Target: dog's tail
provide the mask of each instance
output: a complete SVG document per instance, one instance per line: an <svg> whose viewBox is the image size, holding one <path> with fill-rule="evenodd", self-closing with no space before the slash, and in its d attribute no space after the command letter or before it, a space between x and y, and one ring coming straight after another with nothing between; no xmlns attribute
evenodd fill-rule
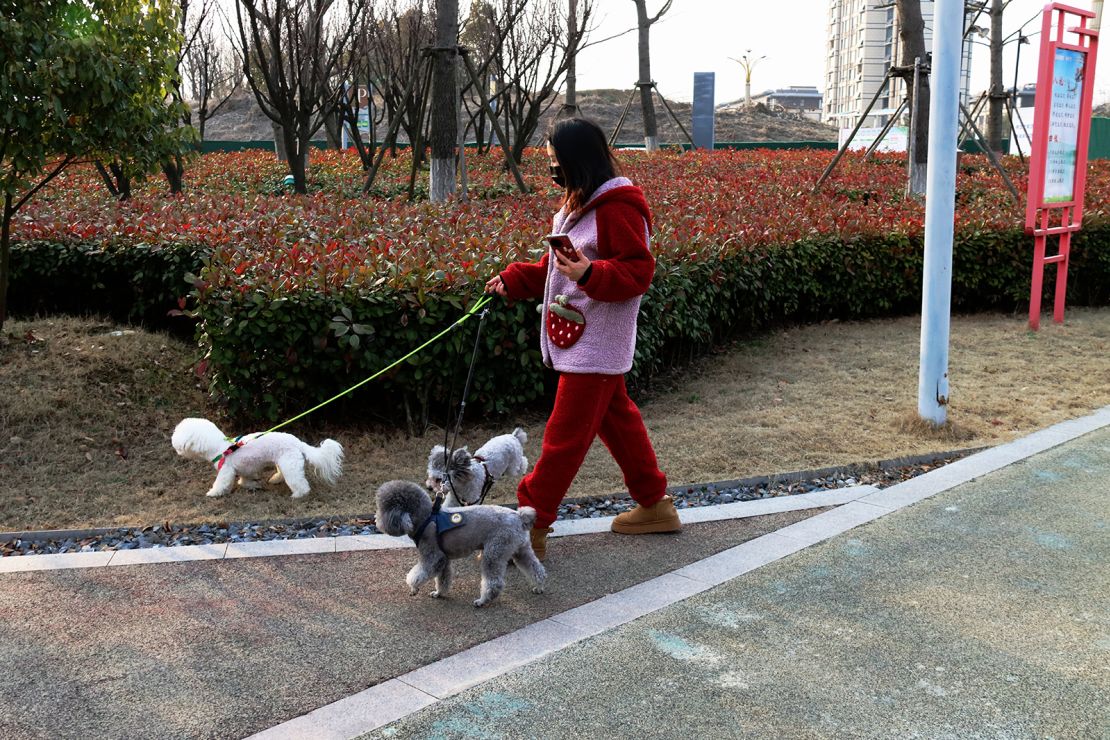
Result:
<svg viewBox="0 0 1110 740"><path fill-rule="evenodd" d="M343 449L339 443L331 439L325 439L318 448L304 443L302 450L307 460L316 475L323 481L329 485L334 485L341 475L344 456Z"/></svg>
<svg viewBox="0 0 1110 740"><path fill-rule="evenodd" d="M517 511L522 523L522 528L527 531L532 529L537 515L536 510L531 507L520 507Z"/></svg>
<svg viewBox="0 0 1110 740"><path fill-rule="evenodd" d="M513 435L522 445L526 443L528 438L526 433L522 427L516 427L512 433Z"/></svg>

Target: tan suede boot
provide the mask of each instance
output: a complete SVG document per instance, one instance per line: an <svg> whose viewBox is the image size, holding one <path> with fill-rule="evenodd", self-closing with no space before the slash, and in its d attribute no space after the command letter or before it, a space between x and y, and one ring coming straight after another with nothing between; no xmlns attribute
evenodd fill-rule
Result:
<svg viewBox="0 0 1110 740"><path fill-rule="evenodd" d="M634 509L620 514L615 517L611 526L611 531L624 534L637 534L675 532L680 530L682 526L671 496L665 495L660 501L649 507L637 505Z"/></svg>
<svg viewBox="0 0 1110 740"><path fill-rule="evenodd" d="M546 553L546 543L548 534L554 531L552 527L544 528L532 528L530 531L530 536L532 548L538 560L544 561Z"/></svg>

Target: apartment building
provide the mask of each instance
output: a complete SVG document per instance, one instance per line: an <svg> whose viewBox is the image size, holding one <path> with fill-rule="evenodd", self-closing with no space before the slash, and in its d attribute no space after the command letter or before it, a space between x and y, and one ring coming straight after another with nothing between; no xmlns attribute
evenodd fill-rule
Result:
<svg viewBox="0 0 1110 740"><path fill-rule="evenodd" d="M892 0L829 0L827 52L822 116L826 122L846 129L853 126L879 89L889 68L899 63L901 52L898 17ZM866 124L883 125L906 95L905 83L899 78L893 78L876 102ZM931 50L934 0L921 0L921 10L925 26L925 49ZM966 101L971 45L965 43L964 60L965 75L962 79L962 96Z"/></svg>

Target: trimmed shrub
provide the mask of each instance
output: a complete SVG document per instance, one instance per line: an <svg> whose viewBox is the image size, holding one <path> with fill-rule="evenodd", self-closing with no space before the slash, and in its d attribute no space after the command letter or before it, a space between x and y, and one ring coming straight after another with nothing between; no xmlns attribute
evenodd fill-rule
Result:
<svg viewBox="0 0 1110 740"><path fill-rule="evenodd" d="M542 152L530 152L524 163L525 178L540 189L529 195L500 197L508 183L497 155L468 157L472 181L486 198L443 205L354 197L362 177L351 154L321 153L312 170L330 192L295 198L273 193L277 167L266 154L208 155L191 169L186 196L170 199L144 193L121 205L94 194L78 169L31 205L15 236L34 258L21 263L19 283L53 275L60 294L93 311L116 299L135 317L173 308L186 287L181 277L193 271L190 305L211 391L235 413L276 419L316 404L401 357L458 318L490 277L510 261L535 258L555 204ZM903 197L904 167L897 155L848 156L821 192L810 188L833 154L806 150L642 154L620 153L626 173L643 187L655 214L656 278L642 305L634 380L643 383L662 368L681 364L716 341L775 322L866 318L919 311L924 207ZM952 305L959 311L1021 308L1028 297L1032 239L1021 232L1022 205L1014 203L983 158L963 156L958 176ZM539 323L534 304L496 302L486 319L470 403L492 413L505 412L543 397L546 379L538 349ZM449 394L460 391L477 321L471 323L359 391L338 407L355 412L406 415L415 423L442 412ZM1091 304L1110 302L1110 162L1091 162L1088 173L1088 211L1074 244L1068 301ZM386 162L381 192L401 192L408 162ZM1020 190L1026 173L1015 159L1006 162Z"/></svg>

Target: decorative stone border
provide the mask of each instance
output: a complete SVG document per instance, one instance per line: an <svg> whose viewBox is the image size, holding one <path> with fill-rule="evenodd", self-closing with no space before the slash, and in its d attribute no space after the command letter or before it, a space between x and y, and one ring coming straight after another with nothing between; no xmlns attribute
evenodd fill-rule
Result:
<svg viewBox="0 0 1110 740"><path fill-rule="evenodd" d="M0 574L29 571L180 562L203 560L335 553L366 550L410 548L414 546L408 538L376 534L164 547L78 553L28 555L0 558ZM689 523L746 518L774 513L840 505L880 491L873 486L857 486L840 489L684 509L678 512L683 523ZM556 521L552 537L609 531L613 516L582 519Z"/></svg>

